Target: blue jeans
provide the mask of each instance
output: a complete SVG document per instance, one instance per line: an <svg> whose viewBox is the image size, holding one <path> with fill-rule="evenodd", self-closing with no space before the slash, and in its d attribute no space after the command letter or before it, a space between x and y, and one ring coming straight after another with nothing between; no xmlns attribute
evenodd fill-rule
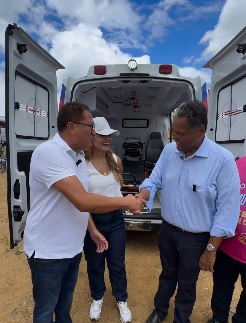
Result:
<svg viewBox="0 0 246 323"><path fill-rule="evenodd" d="M87 231L84 243L84 248L85 258L87 262L87 270L90 288L91 292L91 296L94 300L98 300L102 298L106 290L104 277L105 267L105 259L107 263L112 290L113 295L117 301L126 301L128 297L127 288L127 283L125 265L125 256L126 236L124 219L121 212L121 217L117 218L117 211L108 214L107 218L114 213L114 220L112 221L112 225L104 224L100 223L97 227L100 232L105 236L109 244L108 250L101 253L96 253L96 246L90 236L89 232ZM104 217L102 215L98 215L98 217ZM101 221L101 218L99 220L95 222Z"/></svg>
<svg viewBox="0 0 246 323"><path fill-rule="evenodd" d="M77 281L79 266L81 259L81 253L72 258L64 259L44 259L34 258L34 253L28 260L31 271L33 290L34 308L33 319L33 323L53 323L53 313L55 313L55 323L72 323L72 320L70 316L70 311L72 303L74 289Z"/></svg>

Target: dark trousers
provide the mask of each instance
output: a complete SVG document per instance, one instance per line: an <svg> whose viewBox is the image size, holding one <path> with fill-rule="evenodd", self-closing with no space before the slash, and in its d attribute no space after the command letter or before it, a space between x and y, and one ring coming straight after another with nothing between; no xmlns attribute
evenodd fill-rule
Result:
<svg viewBox="0 0 246 323"><path fill-rule="evenodd" d="M211 302L211 306L213 313L213 318L221 322L228 322L229 311L235 285L240 273L241 276L242 290L236 309L236 313L233 315L232 322L235 323L246 323L246 264L238 261L222 252L223 251L218 250L214 269L213 278L214 282L212 299Z"/></svg>
<svg viewBox="0 0 246 323"><path fill-rule="evenodd" d="M72 258L66 259L44 259L34 258L34 255L27 259L31 270L33 289L34 308L33 319L33 323L53 323L53 313L55 313L55 323L71 323L70 311L72 303L74 289L77 281L79 266L81 259L81 253Z"/></svg>
<svg viewBox="0 0 246 323"><path fill-rule="evenodd" d="M127 283L125 265L125 256L126 236L124 220L123 219L122 225L116 229L109 231L104 231L100 229L100 232L104 235L107 240L109 244L108 250L101 253L96 253L96 246L90 236L88 230L84 242L84 248L85 258L87 262L87 270L90 288L91 292L91 296L94 300L98 300L102 298L106 290L104 278L105 264L105 260L107 260L107 265L109 272L109 276L111 284L113 297L114 296L117 301L126 301L128 297L127 290Z"/></svg>
<svg viewBox="0 0 246 323"><path fill-rule="evenodd" d="M157 292L154 299L154 305L156 310L160 317L164 318L168 312L170 298L172 297L177 287L177 293L175 298L174 323L186 323L190 322L189 318L192 312L196 297L196 284L199 274L199 260L206 247L209 237L209 233L200 233L196 234L181 232L176 229L165 221L163 221L158 238L158 246L159 246L162 269L159 279L159 284Z"/></svg>

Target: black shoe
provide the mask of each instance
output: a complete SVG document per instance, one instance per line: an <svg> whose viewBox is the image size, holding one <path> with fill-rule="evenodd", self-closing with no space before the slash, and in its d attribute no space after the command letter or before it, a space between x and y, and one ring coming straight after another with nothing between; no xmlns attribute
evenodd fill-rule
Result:
<svg viewBox="0 0 246 323"><path fill-rule="evenodd" d="M210 319L206 322L209 323L228 323L228 321L219 321L213 318Z"/></svg>
<svg viewBox="0 0 246 323"><path fill-rule="evenodd" d="M163 321L166 317L167 316L163 317L160 317L156 311L155 309L148 318L146 322L147 323L159 323Z"/></svg>

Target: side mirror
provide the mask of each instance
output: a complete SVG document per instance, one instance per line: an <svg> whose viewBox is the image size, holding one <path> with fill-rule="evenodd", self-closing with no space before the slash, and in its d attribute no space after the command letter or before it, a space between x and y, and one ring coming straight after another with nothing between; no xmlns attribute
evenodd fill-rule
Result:
<svg viewBox="0 0 246 323"><path fill-rule="evenodd" d="M246 104L244 105L243 106L243 112L246 112Z"/></svg>

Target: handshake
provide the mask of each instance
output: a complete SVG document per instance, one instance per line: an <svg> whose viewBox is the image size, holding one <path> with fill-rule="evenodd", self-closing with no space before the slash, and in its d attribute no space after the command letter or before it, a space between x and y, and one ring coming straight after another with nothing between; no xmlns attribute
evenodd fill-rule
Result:
<svg viewBox="0 0 246 323"><path fill-rule="evenodd" d="M141 214L142 209L146 206L146 200L142 198L139 194L131 195L133 194L128 194L128 195L124 197L126 204L126 205L125 209L128 210L134 214Z"/></svg>

